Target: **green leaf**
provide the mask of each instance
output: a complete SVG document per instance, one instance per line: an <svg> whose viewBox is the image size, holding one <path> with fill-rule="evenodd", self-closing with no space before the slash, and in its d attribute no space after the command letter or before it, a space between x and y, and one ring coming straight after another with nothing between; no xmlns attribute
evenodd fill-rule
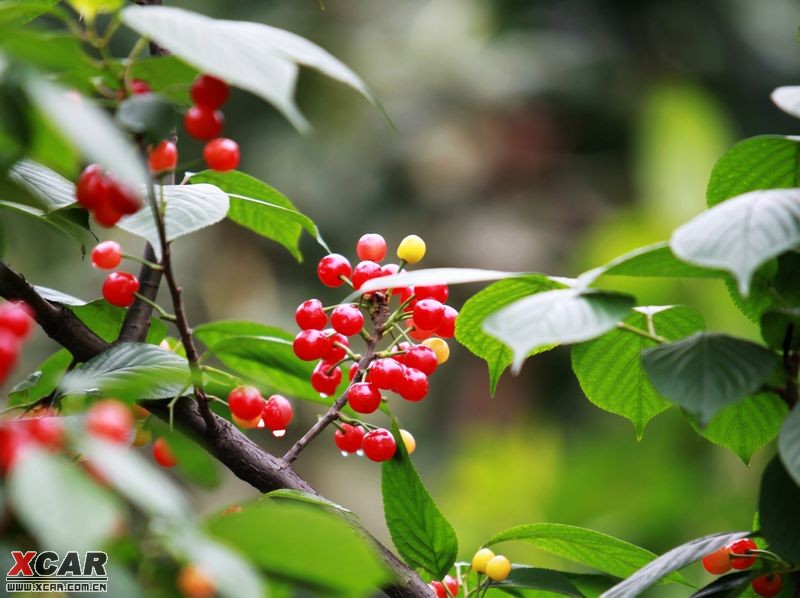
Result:
<svg viewBox="0 0 800 598"><path fill-rule="evenodd" d="M786 561L794 563L800 562L800 513L797 508L800 503L800 486L788 473L780 457L776 455L767 466L762 476L758 506L759 517L762 535L771 549Z"/></svg>
<svg viewBox="0 0 800 598"><path fill-rule="evenodd" d="M403 560L412 568L424 570L435 579L441 579L448 573L457 556L458 542L453 528L441 513L423 484L410 459L400 435L397 422L392 420L392 432L397 442L397 450L395 456L381 465L381 486L385 519L393 542Z"/></svg>
<svg viewBox="0 0 800 598"><path fill-rule="evenodd" d="M662 242L637 249L618 258L600 268L596 276L605 275L614 275L642 277L689 278L715 278L723 276L722 272L694 266L678 259L672 252L667 242Z"/></svg>
<svg viewBox="0 0 800 598"><path fill-rule="evenodd" d="M189 91L191 84L199 72L175 56L160 56L156 57L148 57L135 61L130 68L130 77L146 81L153 91L167 98L172 102L180 105L189 106L191 102ZM119 68L125 68L121 64Z"/></svg>
<svg viewBox="0 0 800 598"><path fill-rule="evenodd" d="M191 483L206 488L216 488L220 482L220 467L219 462L192 440L177 430L173 429L166 423L152 419L149 425L154 437L164 437L169 445L177 461L176 470Z"/></svg>
<svg viewBox="0 0 800 598"><path fill-rule="evenodd" d="M127 309L113 306L103 299L99 299L88 303L70 306L71 311L98 336L108 342L114 342L118 337L127 313ZM153 344L159 343L166 335L168 330L166 323L156 318L152 318L146 339L146 343Z"/></svg>
<svg viewBox="0 0 800 598"><path fill-rule="evenodd" d="M49 168L30 160L24 160L15 164L9 171L9 178L22 188L30 192L38 201L40 206L45 212L49 213L55 210L69 206L76 202L75 193L75 186L68 180Z"/></svg>
<svg viewBox="0 0 800 598"><path fill-rule="evenodd" d="M122 5L124 0L68 0L69 4L79 13L85 18L91 22L97 14L116 12Z"/></svg>
<svg viewBox="0 0 800 598"><path fill-rule="evenodd" d="M134 134L143 135L145 139L154 144L170 137L171 133L175 128L175 110L169 102L156 93L135 94L121 102L115 115L116 122L124 129Z"/></svg>
<svg viewBox="0 0 800 598"><path fill-rule="evenodd" d="M96 238L87 228L77 223L74 219L70 217L70 212L84 212L80 210L69 209L63 212L59 210L48 214L44 211L38 208L19 203L0 200L0 210L7 210L36 220L47 225L77 242L81 247L83 253L85 254L85 244L94 242ZM83 215L85 219L85 213Z"/></svg>
<svg viewBox="0 0 800 598"><path fill-rule="evenodd" d="M774 89L771 95L772 100L780 109L788 114L797 118L800 117L800 86L784 86Z"/></svg>
<svg viewBox="0 0 800 598"><path fill-rule="evenodd" d="M795 406L789 415L785 419L781 428L778 443L779 454L783 462L786 469L798 485L800 485L800 407Z"/></svg>
<svg viewBox="0 0 800 598"><path fill-rule="evenodd" d="M459 284L492 281L527 276L527 273L465 268L433 268L411 271L405 271L398 274L380 277L366 281L359 289L359 294L388 288L401 287L421 286L435 284Z"/></svg>
<svg viewBox="0 0 800 598"><path fill-rule="evenodd" d="M213 517L206 523L209 533L244 554L267 573L317 590L320 595L368 595L387 580L386 572L367 541L359 535L341 518L322 509L308 505L274 501L261 501L244 506L241 512Z"/></svg>
<svg viewBox="0 0 800 598"><path fill-rule="evenodd" d="M344 507L325 498L318 495L303 491L283 488L275 490L264 494L264 498L275 499L285 499L303 502L327 508L333 509L342 513L349 514L353 512Z"/></svg>
<svg viewBox="0 0 800 598"><path fill-rule="evenodd" d="M166 238L168 242L202 229L222 220L228 212L229 206L228 196L218 188L209 184L199 184L195 185L168 185L157 187L156 192L162 191L166 207L165 218ZM117 226L123 230L147 240L153 247L157 258L161 259L161 246L157 228L151 210L145 207L135 214L122 218Z"/></svg>
<svg viewBox="0 0 800 598"><path fill-rule="evenodd" d="M553 344L566 344L586 341L599 336L615 327L634 305L633 297L616 293L596 291L583 291L576 289L558 289L535 294L516 301L490 314L483 322L484 331L502 341L511 348L513 355L512 370L518 372L530 351L538 347Z"/></svg>
<svg viewBox="0 0 800 598"><path fill-rule="evenodd" d="M642 354L643 366L656 390L668 399L684 408L697 419L701 426L706 426L718 411L744 397L757 391L773 372L778 364L776 357L772 352L755 343L717 333L697 333L683 340L648 349Z"/></svg>
<svg viewBox="0 0 800 598"><path fill-rule="evenodd" d="M115 531L122 520L122 513L111 495L92 482L75 464L60 456L54 455L35 449L28 449L11 471L8 483L8 498L16 517L34 535L40 546L60 552L70 550L84 551L98 549Z"/></svg>
<svg viewBox="0 0 800 598"><path fill-rule="evenodd" d="M302 258L298 245L303 228L324 248L328 249L315 224L306 216L298 211L292 202L277 190L249 175L236 171L222 173L206 170L191 177L192 184L209 183L217 186L229 195L230 203L228 218L260 235L273 240L285 247L299 262Z"/></svg>
<svg viewBox="0 0 800 598"><path fill-rule="evenodd" d="M749 536L751 532L742 531L711 534L691 541L677 547L660 556L643 567L626 579L601 595L601 598L628 598L639 594L662 579L671 576L681 568L738 539Z"/></svg>
<svg viewBox="0 0 800 598"><path fill-rule="evenodd" d="M669 245L677 257L689 263L711 268L718 268L731 272L737 280L740 293L746 296L749 290L753 273L764 263L800 243L800 189L753 191L724 202L699 215L674 231Z"/></svg>
<svg viewBox="0 0 800 598"><path fill-rule="evenodd" d="M626 330L615 329L594 340L574 346L572 350L572 367L587 398L598 407L627 418L633 423L638 438L642 437L646 424L657 415L672 405L653 388L641 364L641 352L647 348L656 346L657 342ZM626 324L671 340L677 340L704 328L702 317L690 308L677 306L634 307L635 313L624 320Z"/></svg>
<svg viewBox="0 0 800 598"><path fill-rule="evenodd" d="M90 79L103 76L103 72L97 64L93 63L84 50L79 39L70 33L34 29L30 27L18 27L16 28L4 28L0 37L0 50L20 61L36 67L64 85L70 86L90 93L95 89L90 83ZM27 76L29 71L19 71ZM23 81L26 77L20 77Z"/></svg>
<svg viewBox="0 0 800 598"><path fill-rule="evenodd" d="M173 398L188 388L189 380L189 370L187 361L182 357L153 345L141 343L120 343L103 352L67 374L61 382L61 389L64 394L78 394L94 391L99 391L106 395L130 400L143 399L158 399Z"/></svg>
<svg viewBox="0 0 800 598"><path fill-rule="evenodd" d="M572 582L567 574L557 571L546 569L522 566L513 566L510 574L504 581L495 585L499 588L518 588L539 590L555 594L579 598L584 596Z"/></svg>
<svg viewBox="0 0 800 598"><path fill-rule="evenodd" d="M26 379L14 386L9 393L8 406L14 406L28 404L38 400L46 396L56 389L61 378L72 361L72 355L65 349L61 349L53 354L43 361L38 370L29 375Z"/></svg>
<svg viewBox="0 0 800 598"><path fill-rule="evenodd" d="M769 443L777 436L787 411L786 403L772 393L760 393L740 400L720 410L704 429L694 426L701 435L715 444L731 449L746 465L757 450Z"/></svg>
<svg viewBox="0 0 800 598"><path fill-rule="evenodd" d="M800 307L789 307L769 310L762 314L760 323L762 337L768 346L772 348L782 350L787 346L792 350L800 348ZM791 326L791 335L789 333Z"/></svg>
<svg viewBox="0 0 800 598"><path fill-rule="evenodd" d="M715 165L709 180L707 191L707 202L710 207L728 199L752 191L767 189L773 189L797 187L799 182L797 168L800 157L800 139L777 135L762 135L743 140L732 147Z"/></svg>
<svg viewBox="0 0 800 598"><path fill-rule="evenodd" d="M733 301L743 314L753 321L758 323L765 312L771 309L789 305L800 305L800 280L796 274L800 269L800 253L794 252L787 252L777 258L777 273L774 267L774 262L769 262L757 271L753 279L750 291L747 297L742 297L737 290L735 282L729 277L726 278L726 286Z"/></svg>
<svg viewBox="0 0 800 598"><path fill-rule="evenodd" d="M199 14L171 7L137 7L131 6L122 11L122 17L125 24L142 35L152 39L199 70L220 78L233 85L255 94L274 105L300 130L308 130L308 124L295 105L293 97L299 64L313 68L356 89L377 106L377 101L367 86L346 66L318 46L290 32L256 23L212 19Z"/></svg>
<svg viewBox="0 0 800 598"><path fill-rule="evenodd" d="M741 571L731 574L722 576L694 593L690 598L733 598L740 595L745 586L749 584L753 577L753 573L746 571Z"/></svg>
<svg viewBox="0 0 800 598"><path fill-rule="evenodd" d="M14 27L26 24L37 17L47 12L57 4L59 0L2 0L0 3L0 25L7 27Z"/></svg>
<svg viewBox="0 0 800 598"><path fill-rule="evenodd" d="M497 534L486 542L486 547L508 541L523 541L539 549L616 577L624 578L654 559L656 555L644 549L609 535L583 528L560 524L540 523L515 526ZM681 575L672 575L668 581L685 583Z"/></svg>

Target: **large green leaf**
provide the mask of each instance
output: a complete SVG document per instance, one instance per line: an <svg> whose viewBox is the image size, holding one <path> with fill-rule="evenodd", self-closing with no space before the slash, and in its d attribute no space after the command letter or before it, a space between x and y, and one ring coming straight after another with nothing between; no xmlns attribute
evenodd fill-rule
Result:
<svg viewBox="0 0 800 598"><path fill-rule="evenodd" d="M498 588L511 588L532 589L554 594L578 598L583 598L584 596L570 579L569 575L559 571L532 567L514 566L506 579L498 584Z"/></svg>
<svg viewBox="0 0 800 598"><path fill-rule="evenodd" d="M162 193L166 208L164 219L166 236L168 242L202 229L222 220L228 212L229 206L228 196L218 188L209 184L198 184L196 185L167 185L155 188L157 193ZM123 230L147 240L151 244L158 259L161 257L161 244L152 211L146 206L135 214L122 218L117 226Z"/></svg>
<svg viewBox="0 0 800 598"><path fill-rule="evenodd" d="M113 342L117 339L127 313L127 309L113 306L103 299L100 299L81 305L70 306L71 311L98 336L108 342ZM166 323L156 318L152 318L146 339L147 343L154 344L159 342L166 336L168 329Z"/></svg>
<svg viewBox="0 0 800 598"><path fill-rule="evenodd" d="M780 434L778 443L779 453L786 469L798 485L800 485L800 407L795 406L784 422L780 430Z"/></svg>
<svg viewBox="0 0 800 598"><path fill-rule="evenodd" d="M328 249L315 224L306 216L298 211L292 202L277 190L253 177L241 172L233 171L224 173L206 170L191 177L191 183L211 183L229 194L230 202L228 217L233 221L265 237L272 239L286 248L298 260L303 259L298 245L303 228L327 250Z"/></svg>
<svg viewBox="0 0 800 598"><path fill-rule="evenodd" d="M667 242L662 242L640 248L619 257L597 270L597 277L604 275L616 275L642 277L691 278L715 278L723 276L722 272L694 266L678 259L672 252Z"/></svg>
<svg viewBox="0 0 800 598"><path fill-rule="evenodd" d="M188 387L189 373L188 363L183 357L155 346L142 343L120 343L105 351L66 375L61 382L61 390L66 394L79 394L98 390L106 395L132 400L139 399L156 399L173 398Z"/></svg>
<svg viewBox="0 0 800 598"><path fill-rule="evenodd" d="M800 268L800 253L794 252L788 252L779 256L777 260L777 271L774 262L770 261L757 271L754 276L748 296L743 298L738 291L734 280L728 276L725 281L728 290L735 305L751 320L758 323L765 312L771 309L800 304L800 278L796 275Z"/></svg>
<svg viewBox="0 0 800 598"><path fill-rule="evenodd" d="M65 349L61 349L53 354L43 361L38 370L29 375L26 379L15 385L9 393L8 402L9 406L29 404L46 396L56 389L61 378L72 361L72 355Z"/></svg>
<svg viewBox="0 0 800 598"><path fill-rule="evenodd" d="M197 75L198 71L175 56L160 56L156 57L148 57L138 60L130 66L130 77L146 81L152 90L168 98L175 103L187 106L191 104L189 90L192 82ZM120 65L120 69L124 69L124 65Z"/></svg>
<svg viewBox="0 0 800 598"><path fill-rule="evenodd" d="M601 595L601 598L627 598L641 594L642 592L662 579L670 577L681 568L738 539L748 536L751 532L727 532L708 535L691 541L677 547L660 556L643 567L626 579Z"/></svg>
<svg viewBox="0 0 800 598"><path fill-rule="evenodd" d="M758 506L760 529L761 533L771 549L785 560L794 563L800 562L800 512L797 507L800 503L800 486L788 473L780 457L776 455L766 468L762 476Z"/></svg>
<svg viewBox="0 0 800 598"><path fill-rule="evenodd" d="M800 243L800 189L781 189L749 192L715 206L675 230L671 238L670 246L675 255L686 262L705 267L722 269L731 272L737 280L739 289L743 296L748 294L753 274L762 264Z"/></svg>
<svg viewBox="0 0 800 598"><path fill-rule="evenodd" d="M59 210L49 213L39 208L19 203L0 200L0 210L7 210L36 220L47 225L74 240L80 245L83 253L87 244L94 242L96 238L88 228L88 221L86 217L86 213L82 210L71 209ZM79 223L82 218L86 225Z"/></svg>
<svg viewBox="0 0 800 598"><path fill-rule="evenodd" d="M616 326L635 304L632 296L615 293L596 291L581 291L577 289L559 289L534 294L514 302L492 313L484 320L483 327L484 331L507 344L513 353L512 370L518 371L531 350L550 344L568 344L586 341L602 335Z"/></svg>
<svg viewBox="0 0 800 598"><path fill-rule="evenodd" d="M499 281L478 292L464 304L457 318L455 334L457 340L474 354L487 362L490 385L490 392L494 394L498 380L514 359L511 350L502 343L483 331L482 324L486 317L494 311L515 301L539 292L556 289L564 286L544 275L531 275L522 278ZM553 346L545 346L534 349L531 354L546 350Z"/></svg>
<svg viewBox="0 0 800 598"><path fill-rule="evenodd" d="M40 546L57 551L76 550L80 552L99 549L118 527L122 520L122 513L113 496L91 481L87 475L81 472L76 464L62 457L30 448L12 470L8 482L8 498L16 517L34 535Z"/></svg>
<svg viewBox="0 0 800 598"><path fill-rule="evenodd" d="M712 206L730 198L755 190L786 188L797 187L799 183L797 166L800 155L800 142L798 138L775 135L762 135L743 140L732 147L715 165L709 180L707 191L708 206Z"/></svg>
<svg viewBox="0 0 800 598"><path fill-rule="evenodd" d="M300 130L308 130L308 124L295 105L293 97L299 64L313 68L354 88L373 102L377 103L371 91L350 69L318 46L292 33L262 24L212 19L199 14L175 8L149 6L145 7L129 7L122 11L123 22L137 32L154 40L190 64L233 85L256 94L274 105Z"/></svg>
<svg viewBox="0 0 800 598"><path fill-rule="evenodd" d="M653 560L656 555L644 549L609 535L592 530L563 524L540 523L515 526L493 536L485 545L489 546L508 541L523 541L545 551L616 577L625 578ZM685 583L682 577L676 574L669 577L667 581Z"/></svg>
<svg viewBox="0 0 800 598"><path fill-rule="evenodd" d="M355 532L342 518L318 507L304 504L273 501L261 501L245 505L241 512L210 518L206 527L210 534L236 549L249 558L267 573L315 589L322 595L367 595L387 579L386 572L366 540Z"/></svg>
<svg viewBox="0 0 800 598"><path fill-rule="evenodd" d="M777 359L772 352L761 346L751 342L717 333L698 333L680 341L661 345L646 350L642 357L644 368L656 390L668 399L682 407L698 419L701 426L706 426L718 411L740 399L757 391L777 367Z"/></svg>
<svg viewBox="0 0 800 598"><path fill-rule="evenodd" d="M572 367L587 398L598 407L627 418L634 424L638 438L642 436L646 424L657 414L669 408L671 404L654 389L642 367L641 352L658 344L652 340L623 329L615 329L594 340L574 346L572 350ZM624 320L626 324L658 335L669 340L676 340L703 329L704 324L701 316L691 308L674 306L635 307L635 313Z"/></svg>
<svg viewBox="0 0 800 598"><path fill-rule="evenodd" d="M746 465L757 450L769 443L777 436L788 407L779 397L771 393L759 393L740 400L720 410L704 429L696 426L699 433L710 441L733 451Z"/></svg>
<svg viewBox="0 0 800 598"><path fill-rule="evenodd" d="M2 0L0 3L0 25L7 27L15 27L26 23L47 12L58 3L58 0Z"/></svg>
<svg viewBox="0 0 800 598"><path fill-rule="evenodd" d="M452 527L439 510L422 482L411 461L400 436L397 421L392 421L392 432L397 442L397 452L393 458L383 463L381 467L381 486L385 519L393 542L403 560L413 568L424 570L435 579L440 579L446 575L455 561L458 550L458 540Z"/></svg>
<svg viewBox="0 0 800 598"><path fill-rule="evenodd" d="M24 160L15 164L9 171L9 178L32 194L38 201L46 213L75 204L75 186L69 181L54 171L42 165L30 160Z"/></svg>

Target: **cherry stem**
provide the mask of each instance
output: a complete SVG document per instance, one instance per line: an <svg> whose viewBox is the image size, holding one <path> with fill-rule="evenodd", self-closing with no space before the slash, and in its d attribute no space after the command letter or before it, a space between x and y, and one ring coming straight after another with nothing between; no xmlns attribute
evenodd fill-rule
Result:
<svg viewBox="0 0 800 598"><path fill-rule="evenodd" d="M142 257L126 253L122 253L122 257L128 260L134 261L138 263L143 264L154 270L164 271L162 270L164 269L161 265L148 260Z"/></svg>
<svg viewBox="0 0 800 598"><path fill-rule="evenodd" d="M669 343L669 340L663 337L649 332L628 324L624 322L619 322L616 327L619 329L627 331L638 335L661 344Z"/></svg>
<svg viewBox="0 0 800 598"><path fill-rule="evenodd" d="M177 322L177 318L175 315L168 312L158 304L147 297L135 291L134 296L138 299L154 308L159 314L161 318L172 322Z"/></svg>

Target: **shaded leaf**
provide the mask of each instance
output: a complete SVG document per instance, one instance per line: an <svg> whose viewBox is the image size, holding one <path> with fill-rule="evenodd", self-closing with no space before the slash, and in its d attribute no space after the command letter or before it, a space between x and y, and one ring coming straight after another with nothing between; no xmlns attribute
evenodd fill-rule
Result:
<svg viewBox="0 0 800 598"><path fill-rule="evenodd" d="M800 562L800 513L797 507L800 503L800 485L788 473L780 456L776 456L768 464L762 476L758 505L760 531L772 551L776 553L786 561L794 563Z"/></svg>
<svg viewBox="0 0 800 598"><path fill-rule="evenodd" d="M94 242L96 238L87 228L77 223L72 219L68 218L66 213L59 211L52 212L48 214L45 211L35 207L13 202L0 200L0 210L8 210L34 219L45 224L76 241L81 247L83 253L85 253L85 244ZM76 210L67 210L67 212L78 211Z"/></svg>
<svg viewBox="0 0 800 598"><path fill-rule="evenodd" d="M321 496L298 490L288 489L285 488L272 491L264 494L264 498L293 500L307 503L336 510L343 513L352 514L350 510Z"/></svg>
<svg viewBox="0 0 800 598"><path fill-rule="evenodd" d="M135 94L121 102L118 107L115 116L117 123L126 130L132 133L141 135L149 142L155 144L170 137L171 133L175 127L175 111L172 105L158 94L154 92L145 94Z"/></svg>
<svg viewBox="0 0 800 598"><path fill-rule="evenodd" d="M0 25L7 27L13 27L25 24L39 16L47 12L58 3L58 0L2 0L0 3Z"/></svg>
<svg viewBox="0 0 800 598"><path fill-rule="evenodd" d="M503 581L495 585L500 588L514 588L533 589L576 598L583 598L584 594L579 591L567 574L557 571L546 569L522 566L513 566L509 576Z"/></svg>
<svg viewBox="0 0 800 598"><path fill-rule="evenodd" d="M46 214L60 208L69 206L75 203L75 186L68 180L49 168L30 160L24 160L15 164L9 171L9 178L21 187L31 193L39 202Z"/></svg>
<svg viewBox="0 0 800 598"><path fill-rule="evenodd" d="M72 361L72 355L65 349L61 349L53 354L43 361L38 370L29 375L26 379L15 385L10 391L8 401L9 406L29 404L46 396L56 389L61 378Z"/></svg>
<svg viewBox="0 0 800 598"><path fill-rule="evenodd" d="M797 484L800 485L800 407L795 406L784 421L780 430L780 434L778 444L779 454L787 471L794 479Z"/></svg>
<svg viewBox="0 0 800 598"><path fill-rule="evenodd" d="M92 302L70 306L71 311L98 336L108 342L114 342L118 337L127 313L127 309L113 306L101 298ZM166 336L168 329L166 324L160 319L152 318L150 324L146 338L146 342L152 344L158 343Z"/></svg>

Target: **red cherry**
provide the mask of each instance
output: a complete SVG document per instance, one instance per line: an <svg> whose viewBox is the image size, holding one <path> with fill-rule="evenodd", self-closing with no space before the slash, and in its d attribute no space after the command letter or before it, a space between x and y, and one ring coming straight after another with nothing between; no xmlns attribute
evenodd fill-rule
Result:
<svg viewBox="0 0 800 598"><path fill-rule="evenodd" d="M380 428L369 432L363 438L362 449L367 457L373 461L380 462L388 460L392 458L396 451L396 442L392 434L388 430Z"/></svg>
<svg viewBox="0 0 800 598"><path fill-rule="evenodd" d="M30 439L27 433L21 426L5 423L0 428L0 473L6 474L11 470L27 446Z"/></svg>
<svg viewBox="0 0 800 598"><path fill-rule="evenodd" d="M266 428L274 432L280 432L285 430L293 419L293 411L291 403L285 397L276 394L269 397L263 408L262 415L262 419Z"/></svg>
<svg viewBox="0 0 800 598"><path fill-rule="evenodd" d="M407 353L414 345L404 341L398 344L395 349L399 354L395 355L394 358L398 363L405 364L405 358Z"/></svg>
<svg viewBox="0 0 800 598"><path fill-rule="evenodd" d="M377 410L380 405L381 399L381 395L378 389L372 384L368 382L358 382L353 384L348 388L347 395L347 400L350 407L355 411L359 413L368 414Z"/></svg>
<svg viewBox="0 0 800 598"><path fill-rule="evenodd" d="M177 146L171 140L163 140L155 148L150 151L148 159L150 170L155 173L159 173L173 171L177 167L178 155Z"/></svg>
<svg viewBox="0 0 800 598"><path fill-rule="evenodd" d="M378 387L376 388L387 390L395 388L399 383L403 375L403 367L399 362L392 358L383 358L373 362L367 372L367 381Z"/></svg>
<svg viewBox="0 0 800 598"><path fill-rule="evenodd" d="M15 365L20 347L20 338L8 330L0 330L0 381L5 379Z"/></svg>
<svg viewBox="0 0 800 598"><path fill-rule="evenodd" d="M380 265L372 261L362 261L357 264L353 270L352 279L353 287L358 290L366 281L375 278L380 277L382 270Z"/></svg>
<svg viewBox="0 0 800 598"><path fill-rule="evenodd" d="M34 312L28 305L23 302L9 302L0 306L0 328L8 331L20 339L25 338L30 332L32 328L34 320Z"/></svg>
<svg viewBox="0 0 800 598"><path fill-rule="evenodd" d="M363 439L365 435L365 430L361 427L344 423L339 427L334 434L334 441L336 445L342 452L349 453L355 453L362 448Z"/></svg>
<svg viewBox="0 0 800 598"><path fill-rule="evenodd" d="M434 331L424 330L416 326L414 318L406 320L406 324L407 328L406 332L409 337L414 340L420 342L429 338L434 335Z"/></svg>
<svg viewBox="0 0 800 598"><path fill-rule="evenodd" d="M296 356L305 361L313 361L322 358L329 348L328 340L323 332L312 329L304 330L297 334L293 342L293 349Z"/></svg>
<svg viewBox="0 0 800 598"><path fill-rule="evenodd" d="M114 269L121 263L122 257L122 249L120 244L114 241L105 241L94 247L91 253L91 259L94 267L102 269Z"/></svg>
<svg viewBox="0 0 800 598"><path fill-rule="evenodd" d="M364 325L364 318L360 309L356 305L351 304L338 306L332 311L331 318L331 326L338 332L346 336L352 336L361 331Z"/></svg>
<svg viewBox="0 0 800 598"><path fill-rule="evenodd" d="M222 106L227 100L229 96L229 87L227 83L213 76L203 74L198 76L192 84L190 94L192 99L195 104L200 105L214 109Z"/></svg>
<svg viewBox="0 0 800 598"><path fill-rule="evenodd" d="M251 420L260 415L264 406L264 399L258 389L248 386L240 386L233 389L228 396L228 403L231 413L242 420Z"/></svg>
<svg viewBox="0 0 800 598"><path fill-rule="evenodd" d="M335 393L342 379L342 372L339 367L335 367L330 363L321 360L314 369L311 376L311 385L316 391L326 396L330 396Z"/></svg>
<svg viewBox="0 0 800 598"><path fill-rule="evenodd" d="M387 247L385 239L379 234L370 233L362 236L357 243L356 250L359 259L368 261L379 262L384 259L386 255Z"/></svg>
<svg viewBox="0 0 800 598"><path fill-rule="evenodd" d="M88 432L94 436L115 443L129 443L134 425L134 418L130 410L123 404L118 401L107 399L96 403L88 410L86 424Z"/></svg>
<svg viewBox="0 0 800 598"><path fill-rule="evenodd" d="M345 350L336 344L339 344L349 348L349 341L347 337L337 332L331 328L323 330L323 334L326 336L327 348L321 358L329 363L336 363L342 360L346 354Z"/></svg>
<svg viewBox="0 0 800 598"><path fill-rule="evenodd" d="M772 573L754 578L751 585L754 591L760 596L767 598L772 598L780 593L783 586L783 580L781 575L776 573Z"/></svg>
<svg viewBox="0 0 800 598"><path fill-rule="evenodd" d="M404 364L409 367L417 369L427 375L433 374L438 364L435 352L427 346L421 345L417 345L410 349L405 355Z"/></svg>
<svg viewBox="0 0 800 598"><path fill-rule="evenodd" d="M429 386L427 376L421 371L411 367L406 367L403 376L402 380L397 389L398 394L408 401L420 401L426 397L429 390Z"/></svg>
<svg viewBox="0 0 800 598"><path fill-rule="evenodd" d="M133 95L141 95L151 93L152 90L150 86L146 81L139 79L133 79L130 84L130 90Z"/></svg>
<svg viewBox="0 0 800 598"><path fill-rule="evenodd" d="M323 257L319 262L317 268L318 277L323 284L328 287L335 288L345 284L341 277L350 278L352 272L350 262L343 256L339 254L330 254Z"/></svg>
<svg viewBox="0 0 800 598"><path fill-rule="evenodd" d="M102 290L103 295L107 302L118 307L128 307L134 302L134 295L139 289L139 281L134 275L124 272L112 272L106 279L103 285Z"/></svg>
<svg viewBox="0 0 800 598"><path fill-rule="evenodd" d="M449 289L447 284L441 284L439 285L417 286L412 289L418 300L430 298L438 301L444 303L447 299L449 295Z"/></svg>
<svg viewBox="0 0 800 598"><path fill-rule="evenodd" d="M168 468L174 467L178 462L172 451L171 447L163 437L159 437L153 444L152 450L153 456L156 462L163 467Z"/></svg>
<svg viewBox="0 0 800 598"><path fill-rule="evenodd" d="M732 555L737 554L746 554L748 550L756 550L757 546L755 542L748 538L735 541L728 546L728 550ZM743 570L752 566L757 561L756 557L744 557L738 558L731 556L731 565L734 569Z"/></svg>
<svg viewBox="0 0 800 598"><path fill-rule="evenodd" d="M95 221L103 227L110 228L116 225L118 221L122 218L124 214L116 209L110 200L99 204L94 209L92 215Z"/></svg>
<svg viewBox="0 0 800 598"><path fill-rule="evenodd" d="M63 427L60 419L50 413L49 415L20 420L25 426L32 439L42 446L52 449L57 449L61 447L63 436Z"/></svg>
<svg viewBox="0 0 800 598"><path fill-rule="evenodd" d="M437 581L432 581L427 584L434 593L437 598L447 598L446 590L444 586L441 582Z"/></svg>
<svg viewBox="0 0 800 598"><path fill-rule="evenodd" d="M295 315L295 319L299 327L304 330L311 329L316 329L320 330L324 328L327 323L327 317L323 309L322 303L316 299L309 299L300 304L296 310Z"/></svg>
<svg viewBox="0 0 800 598"><path fill-rule="evenodd" d="M442 321L438 328L436 329L435 333L442 338L451 338L455 332L455 327L458 311L448 305L444 305Z"/></svg>
<svg viewBox="0 0 800 598"><path fill-rule="evenodd" d="M98 205L106 202L109 192L109 183L105 176L101 167L97 164L91 164L83 170L78 180L76 187L76 201L83 207L89 209L93 209Z"/></svg>
<svg viewBox="0 0 800 598"><path fill-rule="evenodd" d="M191 106L184 116L184 127L189 136L199 140L206 141L219 137L222 132L224 125L224 118L223 113L217 110L203 106Z"/></svg>
<svg viewBox="0 0 800 598"><path fill-rule="evenodd" d="M350 366L348 375L349 377L349 381L352 381L355 377L359 370L359 365L358 363L354 363Z"/></svg>
<svg viewBox="0 0 800 598"><path fill-rule="evenodd" d="M441 324L444 316L444 306L438 301L434 299L419 299L416 303L413 309L413 319L416 327L421 330L428 331L436 330Z"/></svg>
<svg viewBox="0 0 800 598"><path fill-rule="evenodd" d="M714 575L721 575L731 570L731 563L730 552L727 547L723 547L703 557L701 562L706 571Z"/></svg>
<svg viewBox="0 0 800 598"><path fill-rule="evenodd" d="M458 593L460 585L458 579L450 575L446 575L442 581L446 589L450 596L455 597Z"/></svg>
<svg viewBox="0 0 800 598"><path fill-rule="evenodd" d="M223 172L233 170L238 166L240 159L240 152L238 144L231 139L219 137L212 140L207 143L203 150L203 156L205 161L209 168L216 171Z"/></svg>
<svg viewBox="0 0 800 598"><path fill-rule="evenodd" d="M136 213L141 207L141 202L138 196L132 191L120 183L110 178L110 185L109 202L114 209L123 215L128 215ZM97 212L94 216L97 217Z"/></svg>

